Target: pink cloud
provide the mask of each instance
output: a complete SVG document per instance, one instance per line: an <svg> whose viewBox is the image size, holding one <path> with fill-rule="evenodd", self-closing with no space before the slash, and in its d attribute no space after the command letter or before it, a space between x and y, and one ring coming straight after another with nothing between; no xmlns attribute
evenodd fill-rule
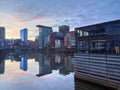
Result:
<svg viewBox="0 0 120 90"><path fill-rule="evenodd" d="M50 17L48 16L34 16L36 17L26 18L24 19L17 17L14 18L17 22L22 23L30 22L36 20L40 20L38 21L42 20L47 19ZM28 12L25 12L21 14L27 13Z"/></svg>

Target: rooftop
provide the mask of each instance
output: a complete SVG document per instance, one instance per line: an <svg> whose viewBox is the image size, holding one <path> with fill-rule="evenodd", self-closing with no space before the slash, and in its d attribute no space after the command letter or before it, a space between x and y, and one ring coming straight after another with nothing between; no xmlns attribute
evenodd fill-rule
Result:
<svg viewBox="0 0 120 90"><path fill-rule="evenodd" d="M41 25L37 25L35 26L40 28L41 27L50 28L51 30L52 27Z"/></svg>
<svg viewBox="0 0 120 90"><path fill-rule="evenodd" d="M108 21L100 23L89 25L78 27L74 29L76 29L88 27L99 25L101 25L109 23L120 22L120 19L117 20L109 21Z"/></svg>

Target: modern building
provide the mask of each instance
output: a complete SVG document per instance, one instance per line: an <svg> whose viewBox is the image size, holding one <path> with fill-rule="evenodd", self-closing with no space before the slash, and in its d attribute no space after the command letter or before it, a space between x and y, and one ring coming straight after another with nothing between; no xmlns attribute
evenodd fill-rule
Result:
<svg viewBox="0 0 120 90"><path fill-rule="evenodd" d="M20 30L20 34L21 44L25 46L29 45L28 44L27 39L28 41L28 32L27 28Z"/></svg>
<svg viewBox="0 0 120 90"><path fill-rule="evenodd" d="M41 49L46 46L47 43L48 45L48 36L53 32L52 27L42 26L44 25L36 25L38 26L35 26L39 28L39 48Z"/></svg>
<svg viewBox="0 0 120 90"><path fill-rule="evenodd" d="M61 47L62 43L63 45L64 39L63 34L59 32L54 32L50 34L48 38L50 43L51 47L56 48L54 47L58 48Z"/></svg>
<svg viewBox="0 0 120 90"><path fill-rule="evenodd" d="M120 53L120 20L113 20L115 21L111 21L97 24L86 26L75 28L76 36L76 51L81 52L85 52L89 53L87 52L94 53L107 53L105 52L110 53Z"/></svg>
<svg viewBox="0 0 120 90"><path fill-rule="evenodd" d="M59 26L59 32L63 34L63 36L66 36L66 33L69 32L70 28L70 27L66 25L61 25L63 26Z"/></svg>
<svg viewBox="0 0 120 90"><path fill-rule="evenodd" d="M64 38L64 46L66 46L68 48L75 48L75 31L72 31L68 32Z"/></svg>
<svg viewBox="0 0 120 90"><path fill-rule="evenodd" d="M5 39L5 27L0 27L0 47L4 47Z"/></svg>

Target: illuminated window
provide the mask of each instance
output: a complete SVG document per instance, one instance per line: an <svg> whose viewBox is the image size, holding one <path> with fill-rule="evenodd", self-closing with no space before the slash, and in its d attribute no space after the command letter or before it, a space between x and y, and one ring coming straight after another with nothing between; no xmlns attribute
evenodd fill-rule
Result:
<svg viewBox="0 0 120 90"><path fill-rule="evenodd" d="M89 33L85 31L84 34L84 36L88 36L89 34Z"/></svg>
<svg viewBox="0 0 120 90"><path fill-rule="evenodd" d="M80 32L80 36L83 36L83 34L81 30Z"/></svg>

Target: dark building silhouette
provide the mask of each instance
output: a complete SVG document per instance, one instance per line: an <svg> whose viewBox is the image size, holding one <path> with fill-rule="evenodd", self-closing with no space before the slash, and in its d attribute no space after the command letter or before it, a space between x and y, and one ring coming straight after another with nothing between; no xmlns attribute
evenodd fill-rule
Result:
<svg viewBox="0 0 120 90"><path fill-rule="evenodd" d="M4 74L5 70L5 60L0 60L0 74Z"/></svg>

